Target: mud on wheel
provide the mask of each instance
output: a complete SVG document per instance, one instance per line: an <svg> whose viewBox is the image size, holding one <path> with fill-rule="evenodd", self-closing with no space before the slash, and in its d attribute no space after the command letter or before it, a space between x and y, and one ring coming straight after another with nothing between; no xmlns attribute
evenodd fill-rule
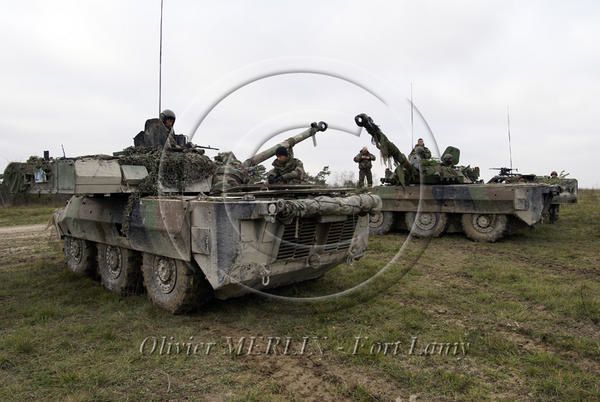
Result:
<svg viewBox="0 0 600 402"><path fill-rule="evenodd" d="M438 237L444 232L447 226L448 219L446 213L430 212L422 212L420 213L410 212L405 213L405 222L408 230L414 235L418 237Z"/></svg>
<svg viewBox="0 0 600 402"><path fill-rule="evenodd" d="M379 211L369 215L369 233L372 235L382 235L388 233L391 229L394 223L394 212L385 212Z"/></svg>
<svg viewBox="0 0 600 402"><path fill-rule="evenodd" d="M132 250L116 246L102 244L98 244L98 269L103 286L113 292L124 296L132 294L138 294L143 290L141 272L141 254Z"/></svg>
<svg viewBox="0 0 600 402"><path fill-rule="evenodd" d="M144 253L143 258L143 279L149 297L152 303L175 314L192 311L212 297L212 290L209 284L200 271L190 263L185 261Z"/></svg>
<svg viewBox="0 0 600 402"><path fill-rule="evenodd" d="M72 236L65 236L63 249L65 257L65 261L70 270L78 274L83 274L94 275L97 269L96 256L96 245L92 242L86 240L70 237Z"/></svg>
<svg viewBox="0 0 600 402"><path fill-rule="evenodd" d="M472 240L484 242L493 242L501 238L507 230L507 215L487 214L463 214L461 218L462 223L462 227L466 235Z"/></svg>

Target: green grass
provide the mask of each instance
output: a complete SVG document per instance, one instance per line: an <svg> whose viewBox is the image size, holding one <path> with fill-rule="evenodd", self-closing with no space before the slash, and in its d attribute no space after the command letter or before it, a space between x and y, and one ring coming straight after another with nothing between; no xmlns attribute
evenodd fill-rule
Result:
<svg viewBox="0 0 600 402"><path fill-rule="evenodd" d="M599 192L581 191L579 204L562 207L558 224L537 227L493 244L474 243L457 234L427 242L415 240L398 266L385 273L372 289L346 299L305 307L275 303L253 296L226 301L213 301L197 314L176 317L152 307L144 296L122 298L105 291L96 281L69 273L62 262L59 244L49 247L42 259L11 264L0 267L0 400L25 399L99 400L136 400L195 399L248 401L318 400L407 400L414 394L421 400L600 400L600 227ZM353 265L337 267L321 279L281 289L278 294L303 296L330 293L361 282L380 269L406 238L401 233L371 239L369 255ZM317 336L325 353L300 356L229 356L224 350L225 336L291 336L298 343L302 336ZM140 342L148 336L173 336L177 341L218 342L218 353L190 355L139 354ZM408 355L412 336L416 336L421 351L430 342L469 342L467 355ZM401 342L399 355L369 354L369 342ZM356 354L351 353L357 336L370 338ZM41 207L39 212L29 209L32 217L50 213ZM0 222L11 213L1 210ZM425 250L411 271L412 261Z"/></svg>
<svg viewBox="0 0 600 402"><path fill-rule="evenodd" d="M0 227L19 225L36 224L45 224L49 222L53 213L58 208L54 206L28 205L29 206L7 207L0 208Z"/></svg>

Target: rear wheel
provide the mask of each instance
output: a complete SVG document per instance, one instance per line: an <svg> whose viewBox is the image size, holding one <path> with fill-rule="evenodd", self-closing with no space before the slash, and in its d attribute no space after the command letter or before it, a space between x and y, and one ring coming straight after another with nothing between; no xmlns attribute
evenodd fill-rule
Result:
<svg viewBox="0 0 600 402"><path fill-rule="evenodd" d="M502 214L498 215L494 214L463 214L461 219L462 223L462 227L466 235L472 240L484 242L493 242L501 238L507 230L507 216Z"/></svg>
<svg viewBox="0 0 600 402"><path fill-rule="evenodd" d="M142 289L141 266L141 257L140 253L124 248L110 245L98 244L98 269L103 286L113 292L124 296L127 295L140 293Z"/></svg>
<svg viewBox="0 0 600 402"><path fill-rule="evenodd" d="M410 212L405 213L405 222L408 230L418 237L438 237L445 231L449 219L445 213L429 212L422 212L420 213Z"/></svg>
<svg viewBox="0 0 600 402"><path fill-rule="evenodd" d="M156 305L174 314L192 311L204 302L208 300L212 294L212 290L202 273L196 271L190 263L180 260L144 253L143 258L143 273L144 283L150 300Z"/></svg>
<svg viewBox="0 0 600 402"><path fill-rule="evenodd" d="M95 272L97 267L96 258L96 247L95 243L85 240L71 237L67 235L64 239L64 245L63 249L66 263L70 270L78 274L84 274L93 275Z"/></svg>
<svg viewBox="0 0 600 402"><path fill-rule="evenodd" d="M387 234L391 229L394 223L394 213L389 211L383 212L379 211L369 215L369 233L372 235L380 235Z"/></svg>

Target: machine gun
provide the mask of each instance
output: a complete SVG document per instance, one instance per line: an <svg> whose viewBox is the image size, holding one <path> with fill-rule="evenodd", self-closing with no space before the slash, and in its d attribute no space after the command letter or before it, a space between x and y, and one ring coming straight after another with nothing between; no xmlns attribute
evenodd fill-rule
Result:
<svg viewBox="0 0 600 402"><path fill-rule="evenodd" d="M529 182L535 182L535 175L531 174L522 174L518 173L518 169L514 168L502 167L497 168L490 168L490 170L498 170L499 174L496 175L489 180L488 183L506 183Z"/></svg>

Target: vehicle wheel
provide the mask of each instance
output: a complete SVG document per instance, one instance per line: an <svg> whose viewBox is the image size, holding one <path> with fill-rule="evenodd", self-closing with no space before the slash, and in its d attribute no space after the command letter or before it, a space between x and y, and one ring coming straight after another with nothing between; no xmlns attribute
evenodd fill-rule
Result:
<svg viewBox="0 0 600 402"><path fill-rule="evenodd" d="M445 230L447 226L448 220L447 214L434 212L422 212L418 214L414 212L407 212L405 215L405 222L408 230L414 235L418 237L439 237Z"/></svg>
<svg viewBox="0 0 600 402"><path fill-rule="evenodd" d="M93 275L95 272L97 267L96 256L96 246L93 242L68 236L64 237L64 245L63 249L66 263L70 270L78 274L84 274Z"/></svg>
<svg viewBox="0 0 600 402"><path fill-rule="evenodd" d="M493 242L501 238L504 234L507 228L507 215L485 214L463 214L461 219L462 221L462 227L466 235L472 240L486 242Z"/></svg>
<svg viewBox="0 0 600 402"><path fill-rule="evenodd" d="M98 244L98 269L103 286L112 292L116 293L123 296L140 293L142 289L141 266L141 254L132 250L115 246L103 244Z"/></svg>
<svg viewBox="0 0 600 402"><path fill-rule="evenodd" d="M192 311L212 296L212 290L209 284L201 272L195 272L194 268L190 263L180 260L144 253L142 267L144 282L148 295L152 303L174 314Z"/></svg>
<svg viewBox="0 0 600 402"><path fill-rule="evenodd" d="M387 234L391 229L394 223L394 212L388 212L390 211L383 212L379 211L369 215L369 233L372 235L380 235Z"/></svg>

